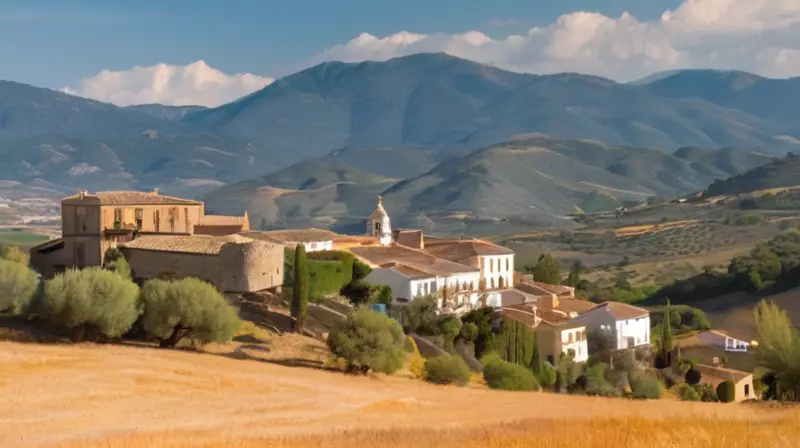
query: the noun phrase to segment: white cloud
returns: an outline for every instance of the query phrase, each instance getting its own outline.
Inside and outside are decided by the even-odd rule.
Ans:
[[[137,104],[159,103],[166,105],[197,105],[213,107],[229,102],[258,90],[270,84],[275,79],[246,73],[228,75],[208,65],[202,60],[183,66],[160,64],[148,67],[135,67],[129,70],[110,71],[104,70],[92,77],[83,79],[78,86],[62,88],[64,92],[122,106]]]
[[[381,38],[365,33],[345,44],[333,46],[306,62],[311,64],[329,60],[349,61],[380,60],[415,53],[439,51],[512,70],[531,73],[578,72],[600,75],[623,81],[635,79],[657,71],[679,68],[710,68],[747,70],[767,76],[783,77],[800,75],[800,0],[686,0],[680,7],[664,13],[658,20],[642,21],[626,13],[616,18],[588,12],[576,12],[565,15],[549,26],[532,28],[526,34],[492,38],[476,30],[460,34],[434,34],[426,35],[403,32]]]

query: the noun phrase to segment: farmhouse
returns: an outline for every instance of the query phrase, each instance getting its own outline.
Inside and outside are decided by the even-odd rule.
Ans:
[[[620,350],[648,346],[650,342],[650,322],[649,311],[627,304],[615,302],[605,302],[575,317],[575,321],[585,324],[589,331],[600,331],[612,338],[615,348]]]
[[[175,277],[194,276],[211,282],[223,291],[253,291],[281,287],[283,274],[283,245],[276,241],[266,242],[234,234],[249,230],[249,220],[246,213],[241,217],[206,215],[203,202],[163,195],[157,189],[150,192],[132,191],[110,191],[91,194],[85,190],[62,200],[62,237],[34,247],[30,251],[32,267],[47,279],[68,269],[101,266],[108,249],[119,248],[126,256],[134,275],[141,280],[155,277],[168,270]]]
[[[701,374],[701,382],[710,384],[716,388],[721,383],[725,381],[733,381],[735,393],[734,401],[738,402],[753,398],[757,398],[754,390],[752,373],[716,366],[700,364],[696,364],[695,367]]]
[[[540,309],[536,304],[526,303],[525,304],[503,307],[496,314],[502,318],[511,319],[529,326],[536,334],[540,352],[551,364],[555,364],[562,354],[571,356],[575,362],[584,362],[588,359],[587,326],[571,318],[567,314],[557,311]]]

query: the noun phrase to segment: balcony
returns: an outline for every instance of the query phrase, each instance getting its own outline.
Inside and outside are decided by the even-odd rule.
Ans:
[[[122,224],[116,221],[113,228],[107,228],[103,230],[103,235],[105,239],[112,240],[118,243],[123,243],[128,242],[134,239],[138,230],[135,225],[127,224]]]

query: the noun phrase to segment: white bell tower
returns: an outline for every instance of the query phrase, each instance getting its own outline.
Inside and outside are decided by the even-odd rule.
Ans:
[[[382,196],[377,196],[377,206],[370,216],[367,222],[367,234],[370,235],[379,237],[381,245],[387,246],[391,244],[392,240],[392,231],[389,217],[382,203]]]

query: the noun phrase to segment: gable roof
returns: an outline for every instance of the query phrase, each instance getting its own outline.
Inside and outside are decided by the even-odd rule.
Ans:
[[[474,239],[462,240],[445,240],[424,238],[424,242],[425,250],[432,254],[445,259],[456,262],[461,262],[470,258],[478,256],[503,255],[509,255],[514,254],[513,250],[496,244],[481,240]]]
[[[718,384],[729,380],[737,383],[753,375],[751,373],[718,366],[714,366],[702,364],[696,364],[695,367],[701,374],[701,382],[705,382],[717,386]]]
[[[444,276],[454,274],[470,272],[479,272],[479,269],[450,261],[434,256],[423,251],[395,244],[388,246],[363,246],[349,247],[349,251],[369,264],[376,266],[380,266],[389,263],[399,263],[412,266],[435,274]]]
[[[619,302],[604,302],[582,314],[587,314],[597,312],[606,312],[616,320],[628,320],[642,317],[649,316],[649,311],[645,309]]]
[[[389,269],[398,273],[409,279],[430,278],[437,275],[419,267],[409,264],[395,262],[391,262],[382,265],[379,267]]]
[[[142,250],[168,252],[200,254],[205,255],[214,255],[219,254],[223,246],[230,243],[256,243],[253,239],[244,237],[239,235],[217,236],[195,235],[145,235],[137,238],[120,246],[123,249]]]
[[[589,311],[595,308],[596,304],[587,300],[572,298],[559,298],[558,303],[557,310],[562,311],[568,314],[573,313],[581,314]]]
[[[156,191],[147,192],[139,191],[104,191],[91,194],[84,191],[82,199],[80,193],[76,195],[70,196],[62,199],[62,203],[79,203],[94,202],[100,205],[189,205],[198,206],[204,204],[200,201],[187,199],[170,196],[161,195]]]

